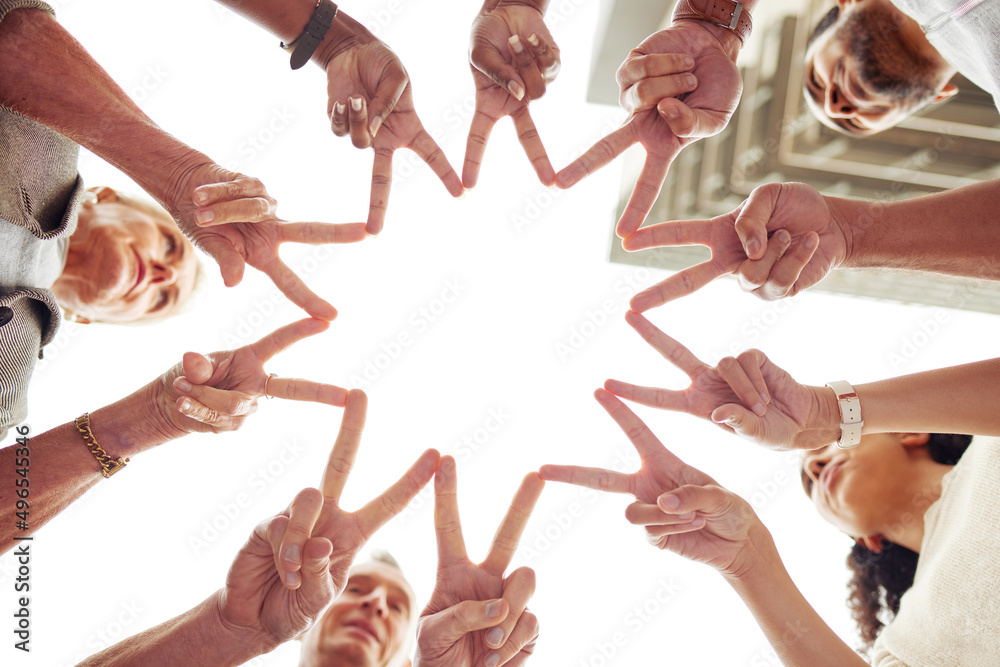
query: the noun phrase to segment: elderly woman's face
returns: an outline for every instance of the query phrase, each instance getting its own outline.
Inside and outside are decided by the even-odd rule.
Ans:
[[[81,209],[77,230],[71,238],[66,267],[52,289],[61,305],[85,320],[122,323],[169,315],[189,297],[193,289],[198,267],[193,247],[174,225],[143,210],[120,202],[113,191],[105,188],[98,191],[98,202],[85,202]]]
[[[852,537],[886,534],[903,513],[916,510],[912,480],[915,459],[912,448],[926,443],[928,434],[891,434],[865,435],[857,448],[841,449],[835,444],[807,453],[802,462],[802,484],[818,512],[825,520]]]

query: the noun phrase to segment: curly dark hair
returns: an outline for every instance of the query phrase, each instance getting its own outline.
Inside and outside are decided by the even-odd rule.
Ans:
[[[899,609],[900,598],[912,586],[919,555],[910,549],[889,541],[883,541],[882,553],[874,553],[860,543],[855,544],[846,561],[853,575],[848,585],[848,606],[859,628],[863,652],[869,651],[884,626],[894,618]],[[948,465],[955,465],[967,449],[972,439],[970,435],[932,434],[927,443],[931,457],[936,462]]]

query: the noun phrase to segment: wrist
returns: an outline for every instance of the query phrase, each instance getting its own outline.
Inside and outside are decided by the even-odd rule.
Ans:
[[[866,258],[864,250],[869,244],[881,215],[882,203],[873,201],[844,199],[824,196],[832,219],[842,234],[844,245],[844,253],[837,267],[850,268],[863,268],[872,266],[871,262]]]
[[[322,41],[313,54],[311,60],[326,70],[330,62],[340,54],[355,46],[377,41],[376,37],[362,25],[342,11],[338,11],[337,15]]]
[[[175,425],[166,415],[161,379],[157,379],[134,393],[114,403],[91,413],[91,427],[96,439],[111,456],[131,457],[146,450],[182,436],[188,433]]]
[[[738,37],[731,31],[723,27],[702,19],[685,18],[687,19],[674,19],[671,25],[677,25],[686,24],[704,31],[713,39],[718,42],[720,48],[732,62],[736,62],[739,53],[742,47],[742,43]]]
[[[840,410],[835,392],[827,387],[812,386],[808,388],[812,394],[813,405],[810,414],[810,423],[803,429],[803,433],[808,433],[808,439],[804,442],[798,443],[802,449],[817,449],[839,440],[842,434]]]
[[[244,626],[234,622],[228,618],[225,609],[225,595],[223,590],[218,590],[203,604],[205,629],[211,639],[217,646],[226,647],[220,652],[224,654],[239,651],[242,659],[232,664],[239,664],[255,657],[275,650],[282,642],[271,638],[261,630]]]
[[[491,11],[494,9],[506,7],[526,7],[534,9],[544,16],[546,10],[550,0],[499,0],[499,2],[487,0],[483,8],[484,12]]]
[[[729,571],[723,573],[723,578],[732,586],[738,590],[738,586],[746,586],[770,578],[773,574],[774,562],[781,564],[773,539],[770,533],[758,517],[754,513],[754,522],[748,532],[748,538],[737,560]]]

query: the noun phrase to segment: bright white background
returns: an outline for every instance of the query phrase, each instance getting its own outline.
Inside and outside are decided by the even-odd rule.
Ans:
[[[268,371],[355,387],[368,366],[369,422],[343,505],[356,509],[390,483],[428,446],[457,456],[460,501],[470,555],[481,558],[523,474],[547,462],[636,468],[637,462],[626,438],[590,397],[607,377],[681,389],[687,382],[623,322],[629,296],[666,275],[608,263],[606,257],[622,166],[617,162],[568,192],[553,192],[538,184],[507,120],[491,138],[479,186],[462,201],[452,200],[432,173],[405,151],[399,153],[387,224],[380,238],[337,248],[287,247],[282,255],[341,312],[329,331],[275,358]],[[99,485],[35,536],[32,570],[33,651],[28,657],[12,649],[12,633],[1,626],[0,664],[65,666],[188,609],[222,585],[230,561],[256,523],[283,508],[300,488],[318,483],[341,413],[319,405],[263,400],[259,410],[238,434],[190,436],[135,458],[125,472]],[[325,78],[315,66],[292,73],[275,38],[207,0],[149,3],[68,0],[55,3],[61,20],[162,127],[227,166],[262,178],[287,220],[359,221],[367,215],[371,151],[357,151],[327,129]],[[627,497],[600,496],[554,483],[546,489],[522,542],[518,563],[534,566],[539,584],[531,606],[542,624],[535,665],[777,665],[750,614],[714,570],[653,549],[623,517]],[[652,321],[709,361],[755,345],[807,384],[843,378],[856,383],[995,356],[992,316],[809,293],[777,305],[760,302],[726,279],[652,313]],[[36,434],[124,396],[163,372],[189,350],[206,352],[246,343],[303,316],[252,269],[238,288],[226,290],[207,260],[211,285],[193,312],[152,328],[65,325],[36,373],[30,393],[30,425]],[[798,486],[797,457],[767,452],[690,417],[638,407],[639,414],[674,452],[750,500],[771,530],[796,582],[836,630],[853,643],[853,628],[844,606],[848,539],[818,520]],[[472,105],[472,82],[466,62],[468,28],[478,3],[373,0],[342,5],[395,48],[411,74],[417,111],[460,174]],[[553,0],[547,20],[562,50],[563,74],[531,111],[557,170],[623,118],[618,109],[584,103],[598,0]],[[432,587],[436,559],[429,490],[372,541],[397,556],[424,604]],[[135,188],[99,159],[84,154],[80,168],[88,183]],[[0,609],[12,629],[14,563],[10,555],[0,559]],[[298,647],[292,644],[252,663],[294,666]],[[413,344],[388,354],[400,334],[409,334]],[[920,324],[945,320],[929,337]],[[449,288],[458,292],[450,305],[440,299]]]

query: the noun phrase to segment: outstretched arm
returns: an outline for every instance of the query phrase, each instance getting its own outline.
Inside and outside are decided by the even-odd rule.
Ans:
[[[327,323],[308,318],[279,329],[252,344],[233,350],[204,355],[188,352],[181,362],[130,396],[90,413],[90,424],[94,439],[112,460],[132,458],[142,452],[192,432],[218,432],[238,429],[249,414],[256,410],[257,399],[265,393],[273,397],[343,406],[348,393],[342,388],[301,379],[269,377],[262,367],[270,358],[299,340],[326,330]],[[14,546],[14,538],[34,532],[102,479],[101,467],[72,421],[46,432],[0,450],[0,464],[11,470],[27,467],[25,486],[6,485],[0,489],[0,508],[10,516],[27,509],[27,527],[16,530],[12,521],[0,528],[0,554]]]
[[[630,523],[644,526],[647,538],[654,546],[713,567],[730,583],[751,611],[784,665],[788,667],[861,666],[867,664],[828,627],[794,585],[780,559],[770,534],[748,503],[737,495],[717,485],[712,478],[686,464],[668,450],[632,411],[607,391],[597,390],[595,397],[631,440],[642,462],[640,470],[630,474],[615,471],[562,465],[544,465],[539,473],[544,480],[565,482],[602,491],[632,494],[637,500],[626,509],[626,518]]]
[[[366,237],[363,224],[338,225],[318,223],[285,224],[276,216],[275,203],[259,180],[225,170],[204,155],[163,131],[137,107],[86,50],[45,11],[34,9],[19,9],[9,12],[0,24],[0,104],[67,136],[123,171],[169,211],[183,233],[197,246],[216,259],[227,287],[240,283],[246,263],[264,272],[290,300],[306,310],[310,315],[329,321],[336,317],[336,309],[311,291],[280,259],[277,248],[284,242],[324,243],[360,241]]]
[[[709,220],[670,221],[645,227],[624,241],[625,250],[703,244],[712,250],[711,260],[679,272],[635,296],[630,305],[641,312],[696,291],[719,276],[735,273],[743,289],[769,301],[791,296],[817,283],[836,268],[876,268],[930,272],[989,280],[1000,280],[1000,227],[994,223],[1000,200],[1000,178],[913,199],[885,202],[847,199],[823,195],[804,183],[772,183],[758,187],[734,211]]]

